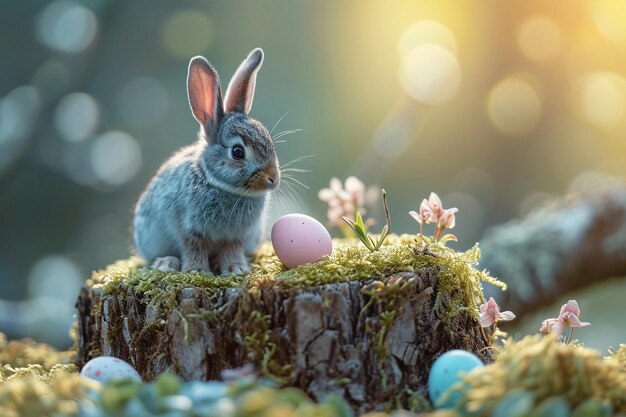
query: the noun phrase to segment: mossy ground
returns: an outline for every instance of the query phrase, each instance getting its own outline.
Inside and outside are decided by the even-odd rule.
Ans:
[[[13,340],[8,340],[4,334],[0,333],[0,378],[7,377],[12,373],[7,368],[21,368],[26,367],[31,364],[37,364],[41,366],[43,370],[48,371],[54,366],[58,364],[69,364],[71,361],[75,352],[66,351],[60,352],[46,344],[37,342],[31,339]]]
[[[556,341],[554,337],[529,336],[519,341],[507,341],[497,357],[495,363],[469,373],[458,387],[464,392],[456,410],[439,411],[420,415],[424,417],[509,416],[512,409],[518,411],[515,415],[527,417],[560,416],[617,416],[626,413],[626,345],[622,345],[607,357],[602,357],[599,352],[576,345],[564,345]],[[123,388],[128,385],[114,382],[102,389],[99,384],[80,377],[73,365],[54,366],[47,372],[41,364],[32,364],[23,368],[11,369],[9,377],[0,377],[0,415],[4,417],[62,415],[75,416],[79,408],[79,400],[87,401],[90,408],[98,408],[103,415],[122,415],[121,408],[124,402],[132,398]],[[317,413],[318,409],[298,390],[289,388],[281,390],[267,390],[253,391],[264,407],[251,407],[252,393],[236,412],[239,417],[256,416],[275,416],[279,406],[284,405],[284,398],[296,397],[308,404],[287,415],[296,417],[313,415],[335,417],[352,415],[348,410],[335,407],[333,412]],[[413,413],[371,413],[361,417],[376,417],[413,416]],[[177,390],[165,389],[160,395],[175,395]],[[87,395],[88,391],[102,391],[100,396]],[[157,382],[157,389],[174,376]],[[14,362],[5,351],[0,350],[6,360]],[[118,404],[113,411],[106,402]],[[46,347],[47,351],[54,353],[52,348]],[[293,400],[286,404],[296,404]]]
[[[453,316],[464,310],[471,311],[473,315],[478,315],[478,305],[484,301],[481,280],[505,288],[504,284],[475,267],[480,257],[480,250],[476,246],[465,252],[459,252],[439,244],[433,244],[425,248],[418,246],[415,235],[390,235],[378,252],[370,252],[355,239],[335,239],[333,254],[313,264],[306,264],[290,270],[284,268],[274,253],[270,243],[263,244],[253,261],[251,272],[245,275],[221,276],[209,276],[197,273],[164,272],[143,268],[138,258],[120,261],[99,272],[95,272],[88,284],[95,288],[102,288],[105,295],[123,291],[131,290],[145,301],[162,306],[169,304],[172,295],[184,288],[197,288],[212,292],[228,288],[253,288],[260,285],[274,285],[286,288],[301,288],[332,283],[363,280],[389,276],[395,273],[416,271],[428,267],[437,267],[439,272],[438,298],[451,294],[455,294],[447,312]]]
[[[559,343],[553,335],[545,336],[536,335],[526,337],[519,341],[508,340],[492,365],[469,372],[457,388],[464,394],[457,404],[458,412],[443,414],[451,417],[472,416],[500,416],[505,411],[515,408],[520,416],[601,416],[624,415],[626,411],[626,345],[622,345],[608,357],[602,357],[599,352],[579,345]]]

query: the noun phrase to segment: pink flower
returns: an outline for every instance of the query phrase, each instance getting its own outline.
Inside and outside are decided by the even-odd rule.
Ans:
[[[441,200],[437,194],[432,191],[429,197],[428,203],[432,212],[431,221],[437,222],[439,218],[443,213],[443,209]]]
[[[346,179],[345,186],[337,177],[330,180],[329,188],[324,188],[318,192],[318,197],[323,201],[328,202],[328,208],[327,215],[329,222],[333,225],[341,227],[344,224],[341,217],[353,217],[357,210],[365,215],[365,205],[377,199],[377,190],[373,187],[366,189],[365,184],[356,177],[352,176]]]
[[[492,296],[486,303],[480,305],[480,323],[482,327],[488,327],[499,321],[511,321],[516,317],[515,314],[509,311],[500,312],[500,308]]]
[[[419,213],[411,210],[409,213],[420,225],[420,235],[423,235],[423,224],[431,223],[433,222],[437,224],[433,240],[438,241],[442,236],[443,231],[447,228],[453,228],[455,225],[455,214],[459,210],[456,208],[444,209],[441,200],[437,194],[432,191],[428,200],[424,199],[421,203]],[[443,240],[457,240],[453,235],[447,234]]]
[[[558,318],[550,318],[543,321],[540,327],[540,332],[544,334],[549,334],[547,333],[553,332],[553,330],[558,322]],[[562,332],[562,329],[559,334],[559,336]]]
[[[421,204],[419,213],[412,211],[408,212],[420,225],[432,222],[430,221],[433,213],[428,201],[424,199]]]
[[[582,327],[589,326],[590,322],[581,322],[579,318],[580,312],[580,308],[579,308],[576,300],[570,300],[562,306],[558,318],[550,318],[543,321],[540,327],[540,332],[546,334],[552,332],[560,337],[568,326],[572,329],[576,327]]]
[[[444,228],[454,228],[455,224],[455,216],[454,214],[458,212],[458,208],[452,208],[444,210],[443,211],[439,218],[438,223],[438,227],[443,229]]]

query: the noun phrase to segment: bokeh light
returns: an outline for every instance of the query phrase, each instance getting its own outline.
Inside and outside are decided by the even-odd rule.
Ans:
[[[41,11],[36,23],[36,33],[41,43],[57,51],[69,53],[74,53],[82,51],[92,43],[96,36],[98,23],[95,14],[90,10],[76,2],[71,0],[58,0],[49,4],[46,8]]]
[[[153,78],[147,77],[139,77],[129,81],[123,85],[118,93],[116,109],[121,119],[131,127],[136,128],[145,128],[153,126],[161,120],[166,114],[168,109],[169,97],[165,88],[162,83]]]
[[[557,24],[551,19],[545,16],[532,16],[524,21],[520,26],[517,33],[517,42],[523,53],[530,59],[539,61],[546,60],[556,57],[560,51],[564,42],[561,31]]]
[[[40,96],[37,90],[31,86],[21,86],[8,93],[4,98],[0,100],[0,170],[8,167],[19,154],[26,144],[26,140],[35,127],[40,105]]]
[[[521,137],[525,136],[532,132],[536,126],[541,116],[542,108],[542,103],[538,94],[530,84],[520,78],[511,76],[501,81],[494,86],[489,93],[487,101],[487,109],[491,120],[496,127],[503,133],[510,136]]]
[[[91,155],[92,145],[89,141],[69,144],[63,144],[61,156],[62,164],[63,169],[68,177],[77,184],[95,187],[98,183],[98,179],[94,172]]]
[[[98,179],[105,184],[114,186],[124,184],[133,178],[137,173],[141,166],[141,150],[135,139],[127,133],[116,131],[113,131],[102,134],[96,138],[92,148],[91,159],[93,171]]]
[[[191,56],[196,55],[204,51],[211,45],[213,38],[213,25],[211,20],[208,15],[201,11],[197,10],[184,10],[178,12],[168,19],[163,30],[163,43],[166,51],[173,56],[187,59]]]
[[[60,299],[67,303],[73,303],[82,284],[83,280],[83,274],[74,262],[65,256],[55,255],[50,255],[38,260],[31,269],[28,280],[29,298],[53,298]]]
[[[493,178],[485,169],[478,167],[472,167],[464,169],[454,176],[450,183],[450,189],[459,192],[464,192],[472,195],[480,200],[483,205],[490,205],[495,201],[496,191],[497,191],[495,182]]]
[[[434,106],[444,104],[458,92],[461,80],[461,71],[456,58],[450,51],[438,45],[432,44],[424,44],[414,48],[404,56],[400,70],[400,81],[407,94],[417,101],[427,105]]]
[[[413,138],[411,132],[413,129],[411,125],[407,122],[397,121],[398,122],[386,124],[377,131],[374,135],[373,146],[378,155],[390,159],[396,158],[402,155],[410,146]]]
[[[450,233],[455,234],[459,240],[458,244],[464,247],[469,247],[479,240],[486,224],[486,212],[484,203],[475,196],[465,192],[452,192],[442,197],[442,201],[444,201],[447,207],[455,207],[459,208],[459,212],[455,215],[456,219],[456,224],[455,228],[450,230]]]
[[[624,122],[626,107],[626,79],[620,75],[612,72],[594,72],[583,77],[580,83],[580,105],[583,116],[589,123],[601,128],[609,128],[614,127]]]
[[[446,26],[439,22],[432,20],[421,20],[409,27],[404,33],[400,39],[398,46],[399,53],[403,57],[416,47],[427,44],[433,44],[438,45],[446,49],[456,56],[457,46],[456,40],[453,34]]]
[[[99,123],[100,113],[98,103],[91,95],[81,92],[67,94],[59,103],[55,112],[54,119],[56,128],[61,138],[69,142],[76,142],[84,140],[92,135],[95,131]]]
[[[50,59],[43,62],[34,72],[31,78],[31,83],[40,93],[45,101],[55,98],[67,91],[72,80],[72,72],[68,63],[59,59]]]
[[[599,32],[608,40],[617,44],[624,46],[626,45],[626,2],[619,0],[605,0],[603,1],[595,1],[587,2],[591,18]]]
[[[63,344],[68,342],[69,338],[68,330],[73,322],[75,313],[74,306],[77,296],[83,283],[84,275],[73,261],[67,257],[58,255],[50,255],[38,260],[31,268],[28,279],[29,300],[26,305],[25,313],[27,324],[31,331],[39,335],[40,340],[55,344]]]

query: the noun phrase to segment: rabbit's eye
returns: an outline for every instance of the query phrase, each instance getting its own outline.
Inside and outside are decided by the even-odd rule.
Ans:
[[[244,159],[245,157],[245,152],[243,147],[239,145],[237,145],[233,147],[231,151],[231,154],[234,159]]]

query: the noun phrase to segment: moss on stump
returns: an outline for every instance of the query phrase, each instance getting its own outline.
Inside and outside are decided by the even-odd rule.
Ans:
[[[491,360],[478,320],[478,305],[484,301],[480,281],[499,282],[474,267],[479,257],[478,247],[461,254],[441,245],[418,248],[413,235],[390,236],[379,252],[370,253],[355,241],[337,240],[333,255],[318,262],[285,271],[268,243],[260,249],[251,272],[245,276],[215,277],[183,273],[167,273],[141,268],[136,259],[119,262],[93,275],[78,299],[79,320],[78,365],[98,355],[113,355],[129,361],[148,381],[165,371],[174,372],[186,380],[218,379],[221,370],[253,363],[259,374],[279,381],[282,385],[299,387],[317,400],[327,393],[341,394],[359,412],[390,407],[414,408],[425,396],[428,373],[435,358],[448,350],[458,348],[478,353],[487,361]]]

